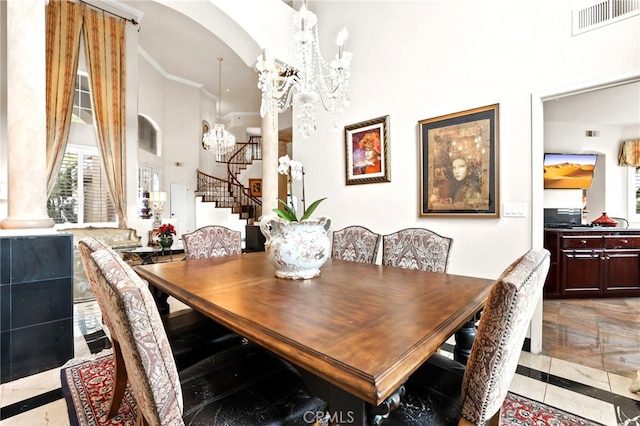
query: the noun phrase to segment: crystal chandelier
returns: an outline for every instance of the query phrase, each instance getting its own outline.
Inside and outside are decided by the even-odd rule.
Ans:
[[[210,129],[203,137],[203,144],[204,148],[215,153],[219,157],[229,154],[234,149],[235,143],[235,137],[225,130],[225,126],[221,121],[221,107],[222,91],[221,87],[222,73],[222,57],[218,57],[219,64],[218,107],[218,123],[214,124],[213,129]]]
[[[349,69],[352,53],[345,51],[345,43],[348,35],[345,27],[337,37],[338,52],[333,60],[329,63],[322,58],[319,46],[316,15],[307,9],[307,0],[305,0],[299,11],[293,15],[292,59],[291,63],[276,66],[274,58],[267,55],[267,50],[263,48],[263,53],[258,57],[256,67],[259,73],[258,88],[262,90],[261,116],[264,117],[267,112],[274,113],[284,112],[289,106],[295,104],[298,129],[306,139],[317,130],[315,115],[317,101],[319,100],[324,109],[334,114],[334,127],[336,113],[342,113],[349,103],[348,88],[350,73]]]

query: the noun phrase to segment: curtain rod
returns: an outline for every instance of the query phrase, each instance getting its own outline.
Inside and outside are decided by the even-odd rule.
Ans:
[[[89,3],[84,0],[79,0],[81,4],[82,3],[92,8],[97,9],[104,12],[114,16],[125,20],[130,22],[134,25],[139,25],[139,24],[135,19],[131,18],[127,18],[117,14],[113,12],[99,7]]]

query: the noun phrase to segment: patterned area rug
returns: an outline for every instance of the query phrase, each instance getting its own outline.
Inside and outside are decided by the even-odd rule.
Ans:
[[[128,384],[118,414],[111,419],[105,418],[110,406],[110,401],[113,389],[113,375],[114,369],[113,356],[110,354],[105,356],[101,356],[75,364],[73,359],[61,369],[61,381],[63,394],[67,404],[70,422],[72,426],[100,426],[104,425],[135,426],[136,422],[136,403]]]
[[[516,394],[509,393],[502,407],[502,418],[501,425],[516,426],[523,425],[532,426],[543,425],[572,426],[601,426],[601,425],[572,414],[526,398]]]
[[[134,426],[136,421],[136,403],[128,386],[117,416],[111,419],[106,419],[106,414],[109,408],[113,382],[113,358],[111,354],[77,362],[71,362],[61,369],[61,376],[62,388],[68,408],[70,421],[72,426],[100,426],[105,425]],[[532,426],[544,425],[581,426],[602,426],[597,423],[586,420],[577,416],[515,394],[509,393],[502,407],[502,426],[519,426],[523,425]]]

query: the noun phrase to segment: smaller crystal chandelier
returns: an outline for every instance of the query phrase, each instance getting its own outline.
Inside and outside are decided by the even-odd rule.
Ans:
[[[222,57],[218,57],[219,64],[218,107],[218,122],[214,124],[213,129],[210,129],[203,137],[203,144],[204,148],[215,153],[219,157],[230,153],[233,149],[235,145],[235,137],[225,130],[225,126],[221,121],[221,106],[222,92],[221,88],[222,72]]]
[[[293,15],[292,62],[277,68],[273,57],[269,57],[266,50],[258,57],[256,67],[259,73],[258,88],[262,90],[261,117],[265,116],[266,112],[275,113],[284,112],[291,104],[296,103],[296,116],[299,130],[306,139],[317,130],[315,115],[315,104],[319,99],[325,110],[334,113],[334,126],[336,113],[342,113],[349,103],[348,86],[352,54],[344,49],[348,34],[345,28],[338,35],[338,53],[329,64],[320,55],[317,26],[317,16],[306,8],[307,0],[305,0],[299,11]]]

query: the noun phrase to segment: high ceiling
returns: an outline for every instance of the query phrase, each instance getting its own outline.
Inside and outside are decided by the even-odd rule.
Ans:
[[[258,113],[260,102],[260,93],[257,87],[257,75],[254,69],[246,65],[230,48],[211,32],[189,18],[173,10],[154,1],[146,0],[130,0],[121,2],[144,13],[139,32],[139,42],[142,49],[167,77],[199,85],[214,96],[218,96],[218,57],[222,57],[222,114],[245,112]],[[553,121],[573,122],[595,126],[628,126],[640,123],[640,82],[593,91],[582,94],[569,96],[545,102],[545,119]]]
[[[593,130],[599,130],[595,127],[605,126],[620,127],[638,125],[640,121],[640,82],[635,82],[560,98],[544,102],[545,121],[577,123],[594,126]]]
[[[257,86],[257,74],[253,68],[248,67],[230,48],[211,32],[189,18],[157,2],[144,0],[130,0],[121,2],[144,13],[139,29],[139,43],[141,48],[162,71],[167,77],[203,86],[204,90],[218,97],[219,67],[218,57],[222,57],[222,100],[221,111],[223,115],[233,112],[259,112],[261,94]]]

